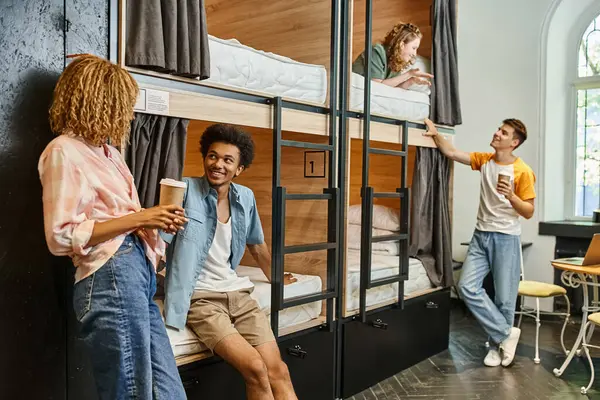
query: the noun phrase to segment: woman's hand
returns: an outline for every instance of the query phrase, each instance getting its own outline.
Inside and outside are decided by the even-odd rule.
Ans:
[[[167,205],[163,206],[157,206],[143,210],[133,215],[140,228],[159,229],[171,234],[176,234],[178,230],[182,230],[184,224],[188,221],[184,216],[184,210],[181,206],[175,205]]]
[[[413,68],[408,71],[408,73],[411,77],[418,78],[422,78],[423,80],[426,78],[433,79],[434,77],[434,75],[424,72],[420,71],[420,69],[418,68]]]
[[[433,78],[433,75],[423,72],[422,72],[417,68],[409,70],[406,74],[410,77],[409,78],[397,86],[404,89],[408,89],[414,85],[424,85],[431,86],[431,82],[427,79]]]

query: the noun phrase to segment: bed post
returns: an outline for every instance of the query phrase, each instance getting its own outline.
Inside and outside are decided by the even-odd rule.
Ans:
[[[345,231],[349,184],[349,138],[347,132],[348,125],[347,116],[348,68],[351,55],[351,14],[354,0],[342,0],[339,8],[340,20],[339,34],[340,48],[339,55],[340,59],[338,79],[340,83],[339,88],[339,93],[333,93],[332,96],[339,95],[339,122],[338,147],[339,155],[338,160],[339,164],[337,180],[339,190],[338,235],[340,249],[338,256],[339,266],[337,280],[337,284],[339,296],[336,302],[336,314],[337,324],[335,346],[335,399],[341,398],[342,386],[343,346],[343,333],[341,323],[345,308],[345,292],[346,270],[345,266],[346,250],[346,235]],[[332,0],[333,4],[338,0]]]

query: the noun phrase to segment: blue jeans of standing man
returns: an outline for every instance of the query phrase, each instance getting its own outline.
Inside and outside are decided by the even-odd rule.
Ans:
[[[460,294],[469,309],[494,343],[499,344],[509,337],[510,330],[513,325],[520,278],[521,259],[520,254],[521,249],[520,236],[493,232],[488,232],[475,230],[462,269],[460,281],[458,285]],[[491,269],[495,291],[495,298],[493,302],[483,288],[483,281]]]
[[[89,352],[99,399],[114,400],[120,399],[161,400],[180,400],[186,397],[159,308],[153,300],[156,288],[156,278],[154,268],[145,255],[144,247],[136,235],[128,235],[119,249],[109,261],[93,274],[75,284],[74,291],[74,309],[81,328],[80,336]]]

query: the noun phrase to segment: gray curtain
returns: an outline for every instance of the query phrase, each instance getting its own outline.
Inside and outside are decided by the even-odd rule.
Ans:
[[[150,0],[140,1],[128,0],[127,4],[126,17],[126,65],[195,78],[202,80],[210,77],[210,60],[206,16],[204,0]]]
[[[429,277],[433,285],[447,287],[453,285],[452,262],[451,232],[449,206],[449,194],[450,164],[448,159],[436,148],[417,147],[411,194],[411,220],[409,255],[420,259],[423,263]]]
[[[182,179],[187,133],[187,128],[190,120],[155,115],[136,113],[131,128],[130,144],[126,148],[124,157],[133,175],[142,207],[148,208],[158,204],[160,189],[159,181],[163,178]]]
[[[433,36],[432,57],[432,72],[434,76],[431,94],[431,120],[436,123],[452,126],[458,125],[462,123],[461,107],[460,103],[456,37],[456,0],[433,0],[433,15],[432,32]]]

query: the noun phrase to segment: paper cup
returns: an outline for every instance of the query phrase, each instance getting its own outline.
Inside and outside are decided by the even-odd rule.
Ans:
[[[160,181],[161,186],[160,191],[159,205],[164,205],[173,205],[171,204],[182,206],[185,190],[187,186],[185,182],[180,181],[168,178],[165,178]]]
[[[509,175],[500,173],[499,175],[498,173],[498,182],[502,182],[503,181],[509,184],[510,184],[511,176]]]

